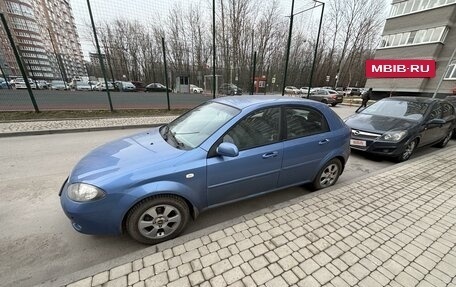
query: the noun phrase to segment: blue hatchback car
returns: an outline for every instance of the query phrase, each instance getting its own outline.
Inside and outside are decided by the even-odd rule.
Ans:
[[[84,157],[74,168],[60,191],[61,205],[76,231],[88,234],[120,234],[125,231],[137,241],[149,244],[155,244],[175,237],[184,229],[190,218],[195,219],[199,213],[207,209],[288,187],[309,183],[316,189],[332,186],[341,174],[348,159],[350,151],[350,128],[327,106],[318,102],[296,98],[261,96],[225,97],[206,102],[165,125],[100,146]]]

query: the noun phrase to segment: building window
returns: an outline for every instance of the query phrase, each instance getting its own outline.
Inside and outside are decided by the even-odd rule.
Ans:
[[[443,6],[452,4],[456,2],[456,0],[409,0],[394,4],[393,4],[391,8],[389,17],[394,17],[414,13]]]
[[[443,27],[438,27],[427,29],[412,31],[389,35],[384,35],[379,49],[383,48],[404,46],[422,44],[439,42],[443,42],[447,33],[447,30],[445,26],[441,26]]]
[[[407,42],[409,38],[411,33],[409,32],[404,33],[402,34],[402,38],[399,44],[400,45],[405,45]]]
[[[456,61],[453,61],[451,65],[449,66],[447,71],[444,77],[445,80],[456,80]]]
[[[413,0],[413,5],[411,11],[412,12],[414,12],[418,10],[421,3],[421,0],[415,0],[414,2]]]

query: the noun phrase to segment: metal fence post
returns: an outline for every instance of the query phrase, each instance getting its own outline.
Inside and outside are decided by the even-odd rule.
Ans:
[[[94,21],[90,4],[90,0],[87,0],[87,3],[90,17],[95,39],[98,54],[101,68],[105,83],[108,99],[111,113],[112,112],[114,111],[110,94],[109,89],[106,73],[100,47],[96,31],[96,29]]]
[[[162,38],[162,45],[164,61],[164,65],[165,81],[166,87],[167,103],[167,107],[169,111],[170,109],[170,102],[168,86],[169,85],[168,80],[167,68],[166,53],[164,38],[163,36]]]
[[[285,63],[284,76],[282,86],[282,96],[284,96],[285,92],[285,88],[287,76],[288,65],[290,50],[292,34],[293,25],[294,9],[294,5],[295,1],[293,0],[292,1],[291,12],[290,16],[290,20],[289,33],[287,42],[286,57]]]
[[[1,20],[3,25],[6,32],[15,56],[16,60],[21,72],[25,82],[29,95],[36,113],[39,113],[40,111],[37,104],[32,91],[26,72],[21,59],[10,30],[6,21],[6,19],[3,13],[0,13]]]
[[[213,74],[212,81],[213,99],[215,99],[216,95],[216,73],[215,69],[216,59],[216,45],[215,36],[216,32],[215,25],[215,0],[213,0],[213,4],[212,19],[212,44],[213,56],[212,63],[213,67],[212,70]]]
[[[325,4],[326,3],[315,0],[313,1],[320,3],[322,7],[321,14],[318,31],[316,43],[315,48],[314,55],[311,72],[309,82],[307,96],[308,99],[310,96],[310,91],[312,87],[313,76],[314,72],[316,59],[318,50],[318,46],[319,42],[321,29],[323,18]]]
[[[255,81],[256,65],[256,61],[257,53],[255,50],[253,58],[253,67],[252,78],[251,95],[253,95],[255,91]]]

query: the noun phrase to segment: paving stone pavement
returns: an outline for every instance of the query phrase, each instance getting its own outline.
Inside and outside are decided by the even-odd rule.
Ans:
[[[346,185],[332,188],[299,198],[279,207],[272,207],[262,214],[253,216],[249,219],[216,230],[180,244],[166,243],[157,245],[154,253],[107,268],[103,271],[72,283],[65,283],[70,287],[102,286],[106,287],[119,286],[149,287],[158,286],[265,286],[269,287],[286,286],[359,286],[364,287],[387,286],[456,286],[456,150],[455,146],[396,166],[392,169]]]

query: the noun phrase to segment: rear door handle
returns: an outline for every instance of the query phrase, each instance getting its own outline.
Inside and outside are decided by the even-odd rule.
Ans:
[[[275,157],[279,154],[277,153],[279,152],[276,151],[272,152],[266,153],[262,155],[262,158],[265,159],[273,157]]]
[[[329,143],[330,140],[329,139],[325,139],[321,141],[320,140],[319,145],[323,145],[324,144]]]

